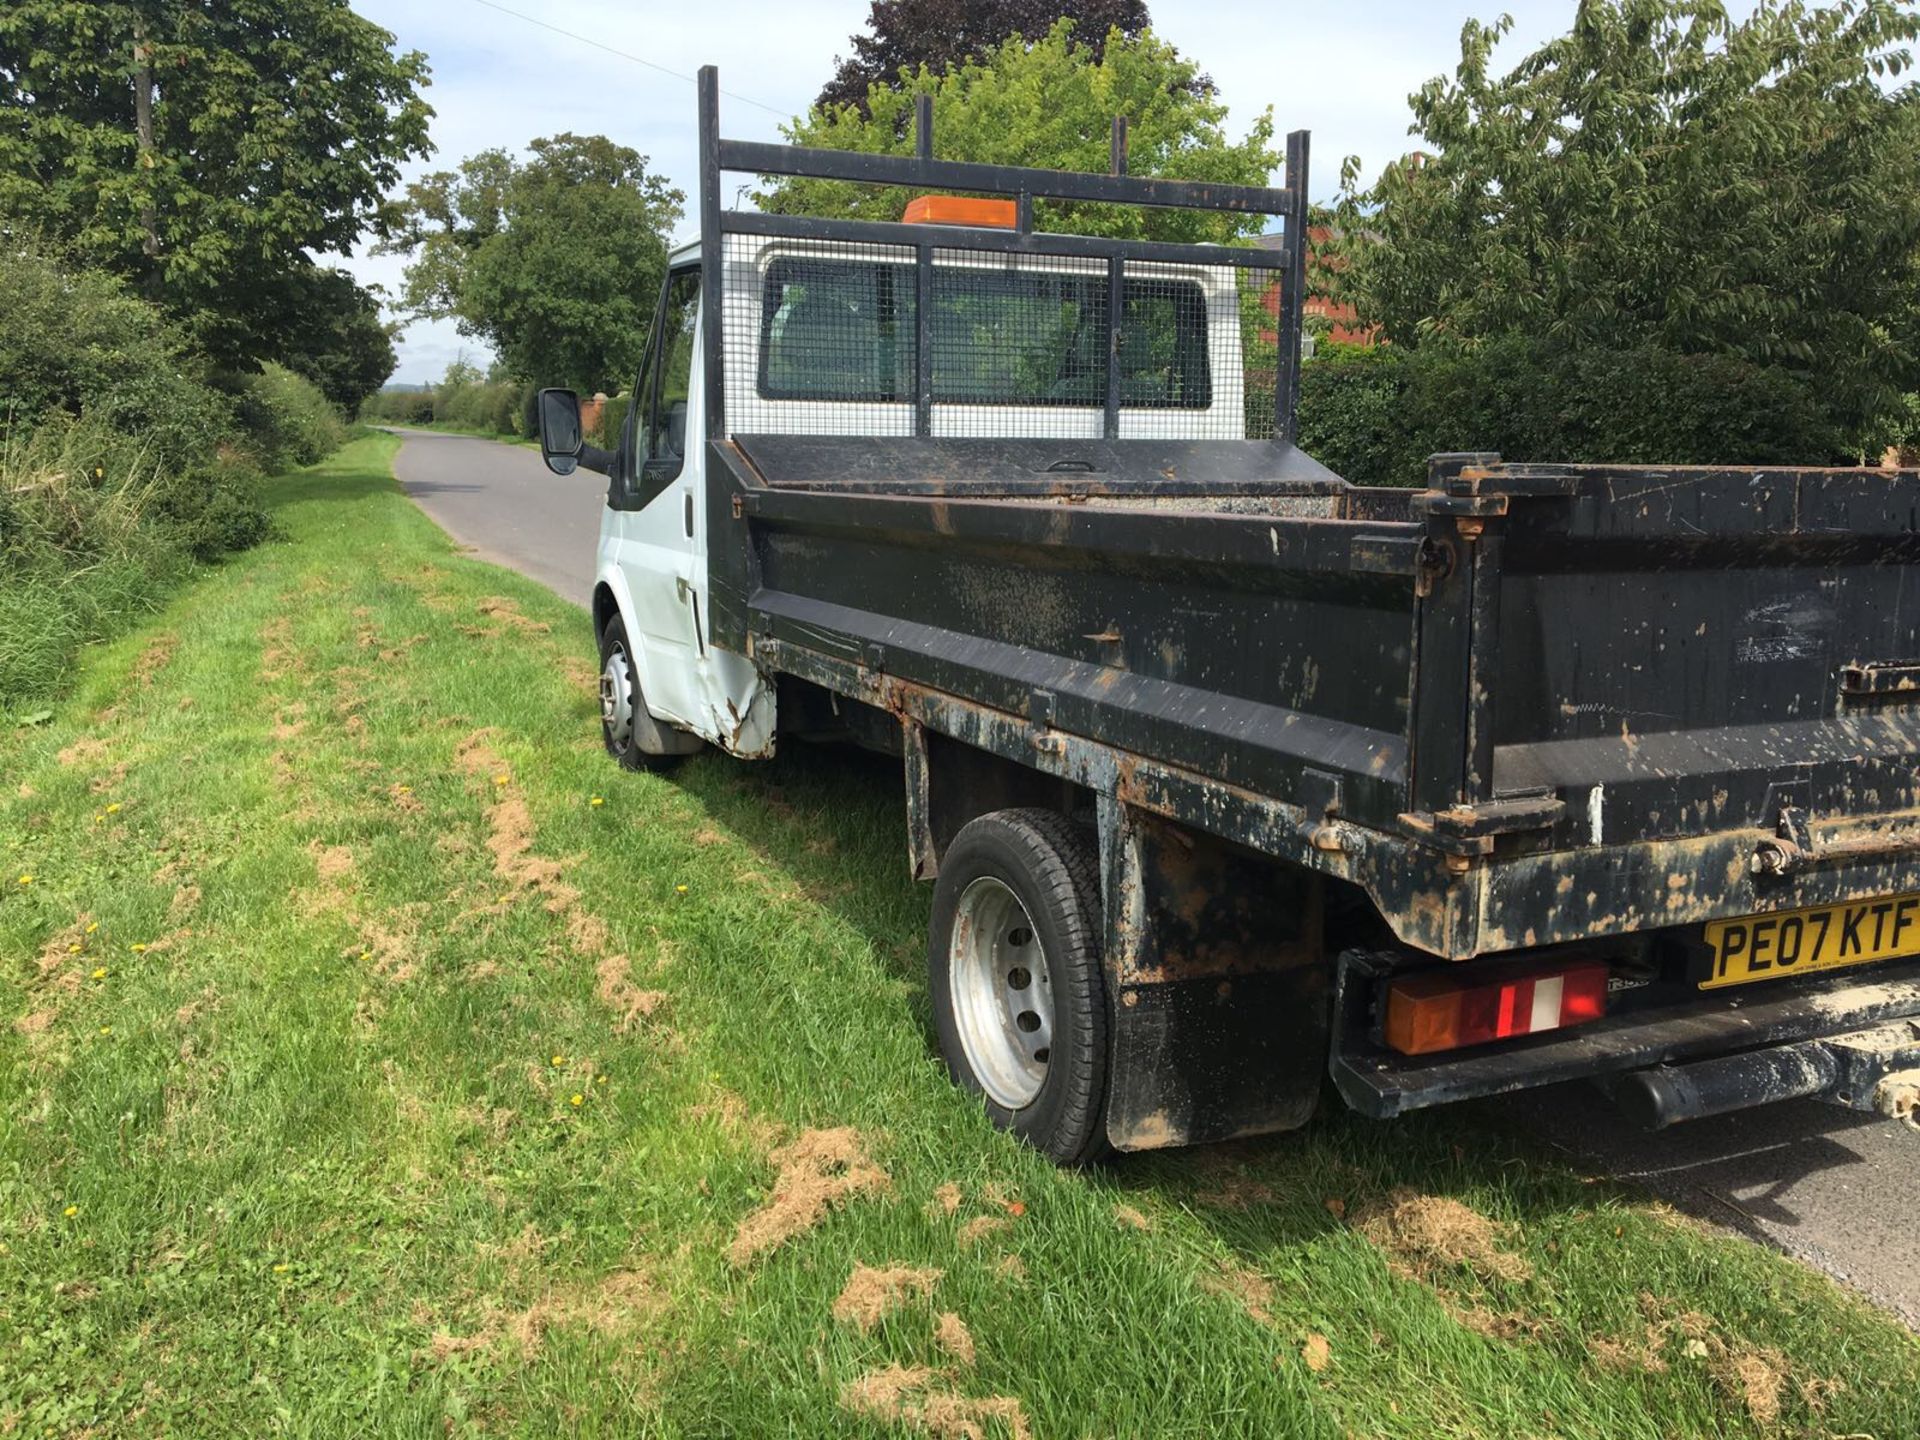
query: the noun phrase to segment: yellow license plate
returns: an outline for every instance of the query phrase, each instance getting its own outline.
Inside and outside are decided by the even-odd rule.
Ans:
[[[1712,969],[1699,988],[1712,988],[1814,973],[1920,954],[1920,894],[1899,896],[1787,911],[1709,923],[1704,936],[1713,953]]]

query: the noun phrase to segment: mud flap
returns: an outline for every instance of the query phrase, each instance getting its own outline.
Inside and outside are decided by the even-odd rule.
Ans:
[[[1330,1029],[1328,977],[1322,954],[1322,889],[1315,876],[1102,797],[1099,820],[1105,918],[1105,966],[1111,1018],[1107,1125],[1110,1142],[1123,1152],[1185,1145],[1296,1128],[1312,1117],[1326,1071]]]

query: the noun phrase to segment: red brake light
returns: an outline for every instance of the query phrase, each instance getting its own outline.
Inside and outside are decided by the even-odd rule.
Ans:
[[[1404,1054],[1417,1055],[1563,1028],[1599,1018],[1605,1014],[1608,968],[1603,962],[1585,962],[1522,977],[1484,980],[1468,972],[1429,972],[1391,982],[1387,987],[1384,1030],[1388,1046]]]

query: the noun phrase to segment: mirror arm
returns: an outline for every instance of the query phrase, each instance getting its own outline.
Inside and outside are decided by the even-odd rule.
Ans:
[[[618,452],[607,450],[588,444],[582,444],[577,457],[578,464],[583,468],[604,475],[609,474]]]

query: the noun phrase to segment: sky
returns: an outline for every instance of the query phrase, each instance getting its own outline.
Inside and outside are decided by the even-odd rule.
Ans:
[[[692,197],[697,191],[693,73],[704,63],[720,67],[721,131],[728,138],[778,140],[780,122],[805,111],[868,14],[867,0],[793,0],[769,5],[716,0],[668,5],[599,0],[355,0],[354,8],[430,58],[435,154],[408,167],[407,176],[454,167],[466,156],[491,147],[519,151],[533,138],[561,133],[604,134],[651,157],[649,166]],[[1153,29],[1209,72],[1229,110],[1227,127],[1237,138],[1260,111],[1271,105],[1280,133],[1304,127],[1313,133],[1310,193],[1315,200],[1332,198],[1343,155],[1359,155],[1368,173],[1411,148],[1407,94],[1457,64],[1461,23],[1509,12],[1516,22],[1502,52],[1516,58],[1569,26],[1574,0],[1346,0],[1268,0],[1250,5],[1204,0],[1150,0]],[[482,342],[459,334],[451,322],[414,322],[401,337],[395,382],[433,381],[459,356],[484,366],[491,356]],[[403,259],[361,254],[348,263],[357,276],[398,293]]]

